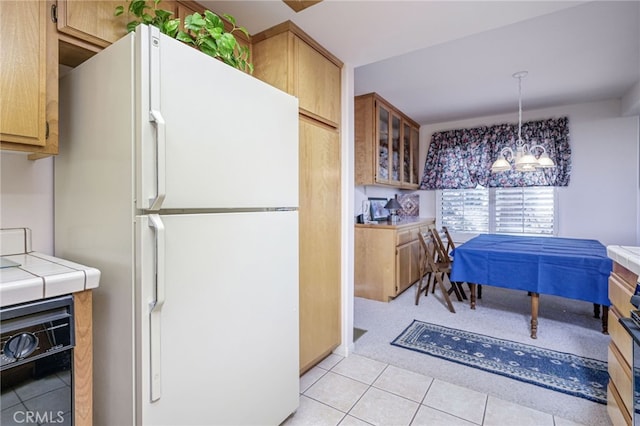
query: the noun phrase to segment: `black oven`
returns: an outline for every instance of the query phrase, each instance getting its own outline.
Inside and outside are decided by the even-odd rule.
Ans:
[[[64,296],[0,308],[0,343],[2,352],[0,354],[0,376],[2,417],[0,425],[43,425],[48,424],[73,425],[73,376],[72,372],[74,339],[73,300],[72,296]]]

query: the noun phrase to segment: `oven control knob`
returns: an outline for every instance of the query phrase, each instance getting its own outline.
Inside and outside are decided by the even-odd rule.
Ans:
[[[21,333],[10,338],[5,344],[3,350],[4,357],[14,360],[19,360],[25,358],[36,350],[38,345],[38,339],[33,333]]]

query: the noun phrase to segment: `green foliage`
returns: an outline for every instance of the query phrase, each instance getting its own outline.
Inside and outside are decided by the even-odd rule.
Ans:
[[[132,33],[139,24],[152,25],[159,28],[161,32],[185,43],[190,44],[212,57],[220,59],[227,64],[244,71],[253,72],[253,66],[249,61],[249,48],[238,43],[233,33],[240,32],[249,35],[245,28],[237,26],[235,18],[228,14],[223,15],[232,25],[231,31],[225,31],[224,22],[219,16],[208,10],[204,11],[204,16],[197,13],[186,16],[184,20],[184,31],[180,30],[180,18],[171,19],[172,12],[158,8],[159,0],[153,0],[153,7],[149,6],[146,0],[129,0],[128,12],[137,18],[127,24],[127,31]],[[125,6],[116,6],[115,16],[122,15],[125,11]]]

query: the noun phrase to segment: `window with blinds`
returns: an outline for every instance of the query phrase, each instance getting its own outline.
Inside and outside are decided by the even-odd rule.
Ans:
[[[441,197],[441,223],[451,231],[462,232],[470,232],[489,233],[489,191],[486,189],[464,189],[462,190],[442,190]]]
[[[555,207],[555,191],[553,187],[525,187],[521,188],[492,188],[488,189],[444,190],[440,191],[440,203],[439,214],[440,223],[448,227],[450,231],[465,233],[492,233],[542,235],[555,235],[556,212]]]
[[[522,188],[495,188],[494,215],[495,233],[545,235],[554,235],[554,192],[552,187],[524,187]]]

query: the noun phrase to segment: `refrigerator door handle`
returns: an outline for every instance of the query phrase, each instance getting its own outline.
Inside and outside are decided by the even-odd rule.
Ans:
[[[165,259],[165,230],[164,225],[158,214],[149,214],[149,226],[153,228],[155,232],[155,243],[156,247],[155,266],[155,298],[150,303],[150,373],[151,383],[150,396],[151,402],[159,400],[162,392],[161,385],[161,313],[165,298],[165,275],[164,271]]]
[[[166,196],[166,179],[165,175],[166,163],[166,140],[165,121],[160,111],[156,110],[150,110],[150,120],[156,123],[157,148],[156,153],[156,172],[157,184],[156,197],[151,199],[149,210],[155,211],[160,210],[162,204]]]

